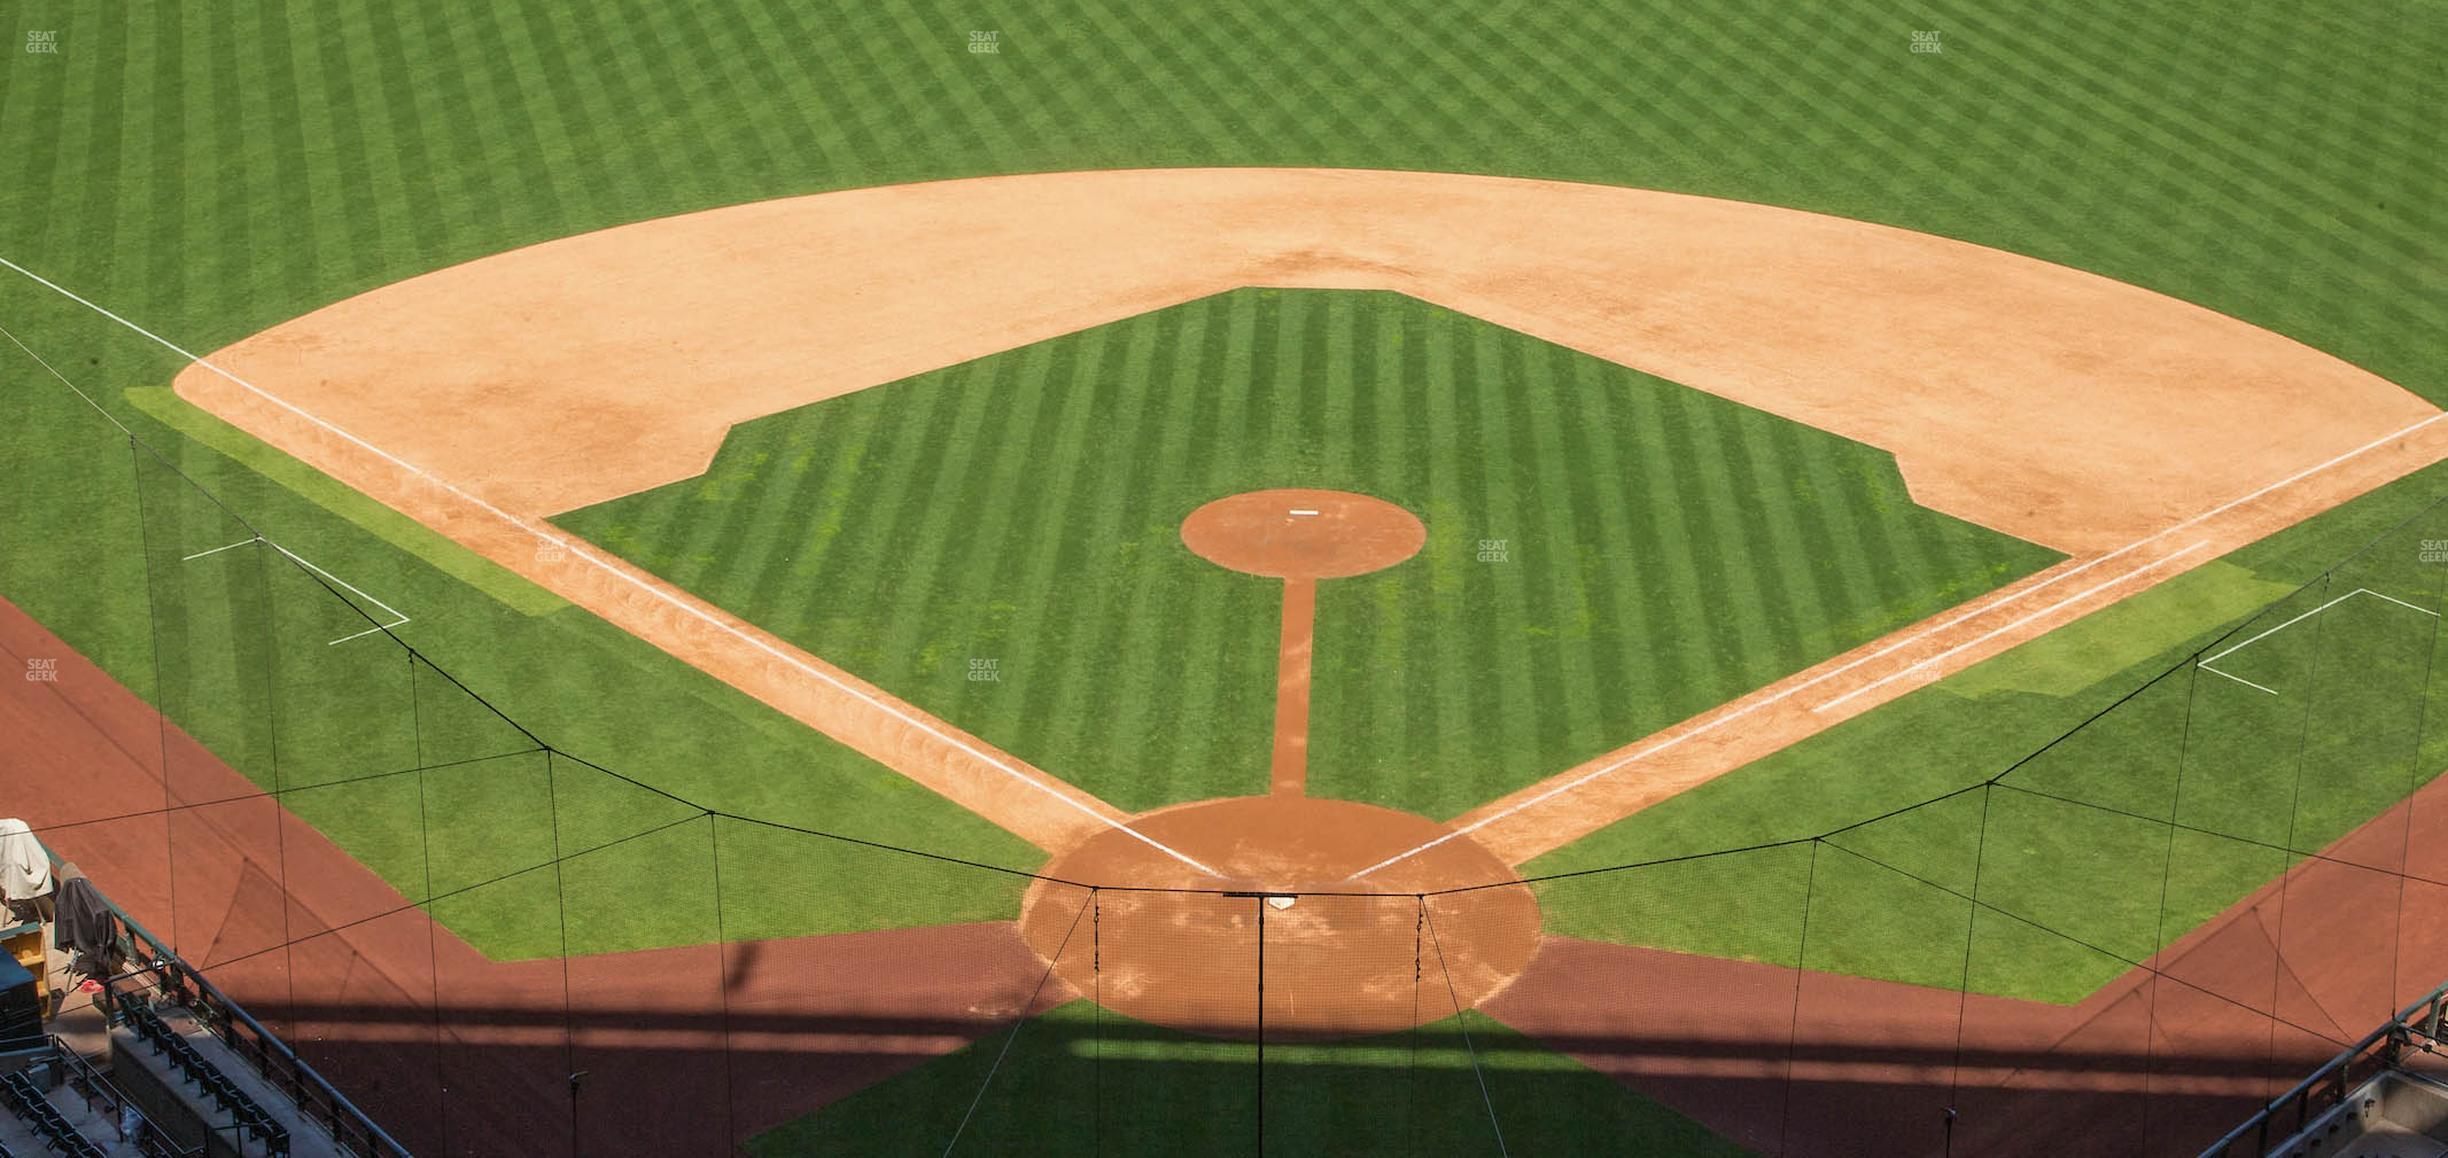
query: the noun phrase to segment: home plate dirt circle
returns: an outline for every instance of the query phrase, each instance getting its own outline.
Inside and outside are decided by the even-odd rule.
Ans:
[[[1527,966],[1539,943],[1539,909],[1527,885],[1501,885],[1421,898],[1424,892],[1514,880],[1512,868],[1466,836],[1454,838],[1355,882],[1349,874],[1452,833],[1446,825],[1411,814],[1357,802],[1288,796],[1217,799],[1162,809],[1133,818],[1129,828],[1217,871],[1213,878],[1120,828],[1107,831],[1058,856],[1043,869],[1044,876],[1096,887],[1093,891],[1039,879],[1024,898],[1020,927],[1025,938],[1074,990],[1125,1016],[1213,1036],[1250,1039],[1260,1033],[1263,911],[1263,1029],[1266,1040],[1330,1039],[1391,1032],[1452,1016],[1497,993]]]
[[[1320,579],[1350,577],[1379,570],[1410,558],[1423,547],[1427,534],[1420,520],[1402,507],[1369,496],[1340,491],[1288,488],[1248,492],[1217,499],[1196,509],[1182,522],[1180,534],[1188,549],[1230,570],[1284,579]]]

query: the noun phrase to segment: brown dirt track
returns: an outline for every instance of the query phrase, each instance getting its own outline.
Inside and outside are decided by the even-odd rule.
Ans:
[[[1438,899],[1423,907],[1412,894],[1508,879],[1507,866],[1470,840],[1451,841],[1370,882],[1368,895],[1311,895],[1278,909],[1255,895],[1240,897],[1163,890],[1235,890],[1255,894],[1355,890],[1344,878],[1360,866],[1448,831],[1440,824],[1406,813],[1355,802],[1274,795],[1192,803],[1143,814],[1131,826],[1224,872],[1224,882],[1203,876],[1119,833],[1101,834],[1040,870],[1061,881],[1128,883],[1129,888],[1098,890],[1093,913],[1101,933],[1100,960],[1084,954],[1072,926],[1089,899],[1085,890],[1044,880],[1030,886],[1020,925],[1027,939],[1075,988],[1132,1017],[1216,1036],[1251,1037],[1259,1031],[1259,920],[1265,919],[1264,1031],[1268,1039],[1365,1036],[1449,1016],[1499,990],[1527,965],[1538,938],[1537,905],[1526,887],[1496,888],[1470,894],[1467,903]],[[1413,980],[1425,969],[1436,999],[1422,1004]]]
[[[642,951],[558,960],[490,961],[412,906],[393,888],[285,810],[12,605],[0,600],[0,663],[15,673],[28,656],[59,659],[58,683],[0,682],[0,796],[63,858],[77,862],[117,904],[175,946],[416,1153],[520,1156],[570,1151],[573,1123],[586,1153],[730,1154],[726,1133],[745,1138],[987,1034],[1025,1006],[1045,968],[1008,922]],[[574,1113],[565,1078],[575,1068],[588,1072]],[[1040,1000],[1068,997],[1055,985]]]
[[[1743,728],[1682,740],[1719,722],[1705,716],[1653,739],[1678,745],[1667,760],[1638,743],[1469,817],[1483,841],[1516,862],[2448,455],[2448,426],[2421,400],[2349,364],[2232,318],[2079,271],[1942,238],[1772,207],[1631,189],[1445,174],[1239,168],[1039,174],[848,191],[689,214],[541,244],[389,285],[265,331],[181,373],[180,395],[1052,852],[1120,822],[1120,811],[660,581],[548,529],[548,514],[700,473],[733,423],[1244,284],[1397,290],[1887,449],[1921,503],[2076,555],[2065,566],[1982,602],[1996,615],[1899,633],[1725,710],[1757,713]],[[2027,613],[2011,599],[2089,570]]]
[[[567,978],[555,962],[488,963],[414,911],[367,921],[402,904],[398,894],[251,788],[16,608],[0,600],[0,662],[60,658],[58,684],[0,681],[0,791],[57,852],[80,863],[110,895],[207,966],[210,975],[420,1152],[528,1154],[564,1151],[573,1122],[563,1076],[572,1065],[590,1072],[575,1117],[586,1152],[726,1152],[702,1132],[719,1124],[744,1137],[980,1035],[1021,1006],[1044,966],[1008,925],[962,926],[574,959]],[[2092,1130],[2129,1129],[2133,1153],[2187,1155],[2422,989],[2448,948],[2446,777],[2184,938],[2155,961],[2164,978],[2137,969],[2075,1006],[2061,1007],[1560,938],[1544,938],[1525,970],[1486,1002],[1485,1012],[1755,1148],[1796,1154],[1939,1155],[1949,1088],[1961,1084],[1955,1154],[2099,1153]],[[164,758],[177,796],[217,801],[164,817]],[[1214,939],[1183,936],[1177,952],[1214,954]],[[176,900],[163,849],[176,825]],[[2404,866],[2410,880],[2357,865]],[[2396,926],[2369,915],[2395,904]],[[1282,968],[1326,967],[1293,955]]]
[[[1049,872],[1094,883],[1218,885],[1120,827],[1159,837],[1263,891],[1319,884],[1326,865],[1393,895],[1481,880],[1667,797],[2448,455],[2439,411],[2366,372],[2229,318],[2093,276],[1957,242],[1792,211],[1634,190],[1428,174],[1239,170],[1047,175],[865,190],[702,213],[549,243],[386,287],[249,338],[180,376],[179,394],[1059,855]],[[548,530],[544,515],[699,472],[734,422],[1176,302],[1245,284],[1394,289],[1891,450],[1921,503],[2073,554],[2067,563],[1475,810],[1450,829],[1413,818],[1341,830],[1320,810],[1240,815],[1267,800],[1214,802],[1135,819],[658,580]],[[1261,912],[1253,897],[1218,915],[1159,894],[1104,890],[1093,911],[1115,954],[1089,979],[1115,1008],[1179,1026],[1230,1026],[1258,962],[1215,954]],[[1418,944],[1374,897],[1266,911],[1287,955],[1263,1005],[1272,1032],[1335,1034],[1408,1023],[1391,989],[1367,983],[1415,957]],[[1450,914],[1465,1005],[1489,996],[1534,1028],[1544,964],[1585,952],[1553,940],[1537,951],[1535,907],[1480,923]],[[1845,1035],[1890,1017],[1914,1051],[1935,1029],[1898,988],[1838,978],[1802,983],[1829,993]],[[1082,976],[1052,922],[1079,916],[1039,886],[1019,928],[1075,984]],[[1700,974],[1742,994],[1754,981],[1711,964]],[[1831,1125],[1878,1112],[1839,1097]],[[1927,1086],[1926,1055],[1895,1080]]]

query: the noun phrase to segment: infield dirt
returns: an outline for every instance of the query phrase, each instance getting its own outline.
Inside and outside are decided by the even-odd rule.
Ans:
[[[752,204],[604,230],[455,266],[351,298],[244,340],[180,375],[179,394],[1054,853],[1123,823],[1120,810],[547,525],[548,515],[700,473],[734,423],[1242,285],[1395,290],[1889,450],[1921,504],[2072,554],[2069,562],[1472,812],[1462,827],[1514,864],[2448,455],[2448,426],[2428,403],[2343,361],[2235,319],[2099,276],[1945,238],[1774,207],[1640,190],[1492,177],[1348,170],[1232,169],[1036,174],[867,189]]]

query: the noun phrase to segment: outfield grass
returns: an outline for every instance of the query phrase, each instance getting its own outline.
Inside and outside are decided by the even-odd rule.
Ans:
[[[0,251],[201,352],[364,289],[536,240],[718,204],[903,180],[1097,166],[1307,164],[1450,170],[1587,180],[1731,197],[1863,218],[2009,249],[2161,290],[2311,343],[2439,400],[2448,400],[2446,154],[2434,147],[2430,113],[2448,99],[2448,21],[2432,8],[1939,2],[1902,11],[1874,3],[1433,5],[1412,0],[1325,10],[1284,0],[1172,11],[1106,1],[1045,4],[999,18],[1000,55],[966,54],[966,33],[989,19],[924,0],[818,10],[778,3],[644,7],[453,0],[408,7],[341,0],[314,9],[241,0],[207,9],[13,0],[7,27],[60,30],[58,56],[11,54],[0,70]],[[560,745],[726,808],[1026,864],[1030,850],[591,617],[489,599],[394,536],[361,530],[336,491],[270,477],[143,415],[121,391],[166,386],[179,363],[0,273],[0,321],[55,359],[107,407],[292,546],[418,616],[402,635]],[[2137,663],[2082,676],[2062,658],[2027,691],[1989,679],[1977,704],[1940,685],[1681,798],[1560,856],[1607,862],[1749,834],[1816,831],[1983,778],[2132,685]],[[125,444],[10,348],[0,348],[0,590],[140,692],[157,697]],[[2318,564],[2242,551],[2237,564],[2267,579],[2299,578],[2365,537],[2367,503],[2288,538]],[[885,890],[770,909],[807,927],[899,902]],[[341,839],[402,878],[414,870],[394,828],[377,825]],[[2448,479],[2436,471],[2390,489],[2382,504],[2434,494]],[[1943,54],[1910,54],[1913,29],[1941,30]]]
[[[125,420],[173,460],[132,452],[123,437],[54,446],[37,436],[101,422],[70,394],[12,375],[13,422],[0,424],[0,472],[6,594],[52,618],[61,634],[155,704],[231,766],[325,832],[410,898],[467,890],[437,913],[481,950],[510,958],[559,954],[565,917],[555,892],[527,869],[634,835],[658,831],[697,810],[568,759],[549,779],[537,738],[715,809],[1029,869],[1043,858],[1037,849],[588,614],[527,592],[514,603],[489,597],[523,582],[501,571],[479,588],[443,569],[471,565],[464,557],[429,566],[398,548],[419,533],[374,516],[372,530],[330,517],[365,500],[280,458],[277,479],[243,470],[136,411]],[[775,936],[983,919],[1017,911],[1011,891],[879,888],[798,895],[744,891],[738,919]],[[589,854],[598,876],[635,886],[571,889],[572,951],[596,952],[711,940],[711,928],[651,919],[635,898],[655,895],[656,860],[673,850],[647,840]],[[414,617],[397,633],[434,660],[418,661],[380,634],[332,644],[373,625],[324,579],[258,546],[185,557],[247,540],[252,530],[181,477],[179,469],[213,481],[228,506],[320,567]],[[852,847],[811,838],[776,852],[775,872],[883,881],[893,872]],[[228,789],[179,764],[170,773],[187,799],[220,799]],[[134,355],[124,338],[76,321],[98,354]],[[500,718],[476,697],[501,701],[535,736]],[[36,301],[20,313],[49,318],[59,305]],[[171,358],[138,359],[167,375]]]
[[[1798,948],[1795,915],[1810,896],[1813,967],[1952,988],[1963,979],[1971,894],[1986,904],[1970,984],[1984,992],[2072,1002],[2269,880],[2300,855],[2323,848],[2448,766],[2448,709],[2439,703],[2436,619],[2356,591],[2377,591],[2437,610],[2448,568],[2424,561],[2422,541],[2448,539],[2448,512],[2431,508],[2448,475],[2438,465],[2299,526],[1627,819],[1523,867],[1528,874],[1569,873],[1799,838],[1907,810],[1832,837],[1814,887],[1798,866],[1807,846],[1575,877],[1541,887],[1547,928],[1570,935],[1790,964]],[[2281,693],[2273,695],[2191,666],[2190,656],[2211,654],[2295,621],[2213,665]],[[1913,807],[2004,774],[1985,803],[1978,789]],[[2068,670],[2115,672],[2075,686]],[[1734,899],[1702,906],[1669,902],[1699,896]],[[2135,659],[2134,639],[2158,640]]]
[[[1914,505],[1888,453],[1403,296],[1381,293],[1243,289],[740,425],[702,476],[562,515],[557,521],[651,571],[1127,809],[1263,791],[1267,780],[1281,583],[1218,569],[1180,544],[1179,522],[1208,499],[1281,485],[1359,491],[1413,510],[1429,528],[1420,556],[1382,572],[1320,587],[1309,791],[1452,816],[2048,565],[2056,553]],[[998,681],[969,679],[979,658],[998,661]],[[1481,558],[1489,540],[1502,540],[1503,562]]]

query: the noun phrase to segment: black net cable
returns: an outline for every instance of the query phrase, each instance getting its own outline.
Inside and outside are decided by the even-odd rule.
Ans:
[[[1944,1153],[1951,1155],[1958,1112],[1964,1047],[1964,1028],[1969,1006],[1970,984],[1973,952],[1980,909],[1978,903],[1981,874],[1986,851],[1986,837],[1994,785],[1983,785],[1981,817],[1977,836],[1971,892],[1974,903],[1967,906],[1967,925],[1958,991],[1958,1007],[1953,1061],[1950,1070],[1947,1104],[1944,1109]]]
[[[2312,616],[2312,641],[2304,679],[2303,709],[2298,727],[2294,774],[2288,809],[2286,847],[2293,848],[2302,804],[2302,781],[2308,757],[2312,717],[2321,676],[2321,644],[2328,615],[2325,610]],[[2291,867],[2282,863],[2278,884],[2278,904],[2273,941],[2269,1015],[2268,1060],[2274,1069],[2280,1059],[2278,1031],[2284,1020],[2280,1012],[2281,995],[2288,968],[2286,950],[2286,932],[2288,914],[2287,893],[2294,874]],[[2318,595],[2328,595],[2331,584],[2325,574]]]
[[[2181,812],[2185,768],[2191,756],[2193,710],[2200,684],[2198,662],[2187,667],[2183,718],[2180,727],[2163,854],[2161,887],[2155,916],[2152,949],[2154,958],[2168,946],[2166,920],[2175,864],[2175,844]],[[2159,978],[2155,972],[2146,980],[2144,1042],[2144,1073],[2145,1095],[2141,1100],[2142,1129],[2145,1138],[2150,1137],[2152,1100],[2146,1095],[2157,1064]]]
[[[132,430],[99,404],[96,400],[55,368],[51,363],[29,347],[4,325],[0,325],[0,334],[37,363],[47,372],[65,386],[90,408],[132,440],[136,438]]]
[[[2413,872],[2392,869],[2331,855],[2325,851],[2298,848],[2192,824],[2173,822],[2109,805],[2056,794],[2001,781],[1992,786],[2023,795],[2150,823],[2168,829],[2172,840],[2176,832],[2187,832],[2207,836],[2304,860],[2332,864],[2369,871],[2416,882],[2448,887],[2448,881]]]
[[[1091,959],[1092,1079],[1092,1120],[1091,1124],[1094,1152],[1101,1156],[1104,1118],[1103,1099],[1104,1061],[1102,1011],[1104,1007],[1101,943],[1101,891],[1091,888],[1089,896],[1092,930]]]
[[[1423,945],[1426,916],[1426,899],[1424,895],[1415,895],[1415,919],[1411,1017],[1407,1040],[1405,1139],[1407,1152],[1416,1153],[1418,1136],[1419,1047],[1421,1034],[1420,991],[1424,981]]]
[[[1087,914],[1094,897],[1093,889],[1076,912],[1039,980],[1015,1015],[1012,1025],[978,1089],[941,1152],[947,1158],[953,1151],[975,1114],[1023,1026],[1030,1020],[1039,998],[1054,974],[1056,966],[1081,921]]]
[[[1265,989],[1267,896],[1253,895],[1252,900],[1256,923],[1256,946],[1255,1023],[1256,1027],[1255,1070],[1256,1103],[1255,1126],[1256,1152],[1263,1154],[1266,1140],[1265,1123],[1266,1090],[1265,1071],[1266,1026],[1265,1022],[1266,1002]]]
[[[279,739],[281,732],[278,662],[280,651],[270,576],[262,551],[254,552],[256,595],[263,615],[265,700],[264,712],[273,797],[277,800],[283,787]],[[275,870],[279,891],[282,984],[288,1000],[290,1032],[295,1033],[298,1015],[293,946],[298,942],[291,925],[292,905],[286,870],[286,824],[277,812],[272,819]]]
[[[156,702],[162,699],[161,618],[154,589],[151,561],[151,533],[142,480],[142,455],[147,452],[140,439],[129,433],[131,488],[136,506],[140,548],[144,555],[146,577],[144,586],[147,604],[148,647]],[[172,825],[164,820],[165,877],[168,894],[168,944],[174,953],[179,951],[176,855]],[[170,774],[170,723],[165,712],[154,711],[158,744],[157,758],[163,793],[163,815],[167,815],[175,805]]]
[[[570,852],[563,857],[518,868],[420,899],[412,900],[372,914],[327,926],[313,936],[321,936],[363,926],[388,917],[426,907],[438,902],[475,893],[484,888],[549,868],[558,869],[562,863],[658,834],[664,831],[707,818],[705,814],[680,817],[655,826]],[[282,949],[284,945],[272,945],[214,962],[213,969],[243,962]]]
[[[2437,657],[2443,612],[2448,612],[2448,567],[2438,567],[2431,603],[2431,633],[2426,645],[2422,681],[2423,695],[2417,699],[2407,763],[2407,775],[2401,805],[2404,815],[2400,833],[2398,872],[2396,876],[2398,893],[2391,938],[2390,987],[2391,1005],[2402,991],[2404,914],[2413,854],[2414,813],[2417,807],[2416,793],[2421,785],[2423,740],[2431,719],[2427,708],[2437,673]]]
[[[546,786],[553,852],[554,896],[560,951],[557,961],[561,984],[563,1010],[562,1029],[564,1068],[568,1082],[571,1154],[576,1155],[580,1148],[580,1115],[579,1100],[584,1073],[578,1069],[569,972],[567,894],[560,840],[560,818],[557,790],[557,769],[549,753],[546,758]]]
[[[1810,920],[1815,895],[1816,869],[1822,841],[1814,838],[1811,844],[1795,958],[1794,981],[1785,1074],[1779,1104],[1778,1148],[1781,1156],[1788,1151],[1792,1100],[1798,1059],[1799,1024],[1802,1004],[1802,985],[1808,970],[1808,940]]]
[[[2118,699],[2085,720],[2067,729],[1988,780],[1959,788],[1881,815],[1850,823],[1815,835],[1677,857],[1542,876],[1492,882],[1434,891],[1431,895],[1536,882],[1659,864],[1708,856],[1753,851],[1796,844],[1831,836],[1922,806],[1939,802],[1998,781],[2118,707],[2149,686],[2154,680]],[[1102,888],[1123,891],[1127,886],[1063,880],[1031,872],[939,855],[920,850],[810,829],[719,811],[635,779],[571,753],[556,748],[536,737],[537,747],[560,757],[574,760],[598,771],[692,808],[701,809],[711,814],[750,823],[764,824],[806,834],[955,863],[1036,879],[1050,880],[1082,888]],[[2365,544],[2315,577],[2274,602],[2273,606],[2306,591],[2325,586],[2335,571],[2370,552],[2397,530],[2414,523],[2425,515],[2448,506],[2448,498],[2443,498],[2398,522],[2386,532]],[[251,530],[255,528],[209,490],[186,475],[157,450],[138,436],[127,434],[130,444],[163,465],[190,488]],[[417,656],[438,674],[447,679],[501,720],[532,738],[533,734],[488,699],[468,688],[449,672],[425,657]],[[2181,664],[2195,664],[2205,654],[2243,630],[2253,620],[2249,618],[2195,649]],[[334,597],[363,615],[363,609],[343,596],[320,576],[307,568],[299,569],[331,592]],[[1151,891],[1221,894],[1230,890],[1184,888],[1147,889]],[[1347,893],[1334,891],[1305,891],[1299,895],[1378,895],[1354,890]],[[384,628],[383,633],[395,643],[415,654],[415,650]],[[256,530],[257,537],[274,546],[279,545]],[[61,381],[74,391],[75,385],[63,377]],[[379,627],[379,623],[368,616],[369,624]],[[110,417],[106,411],[101,411],[106,418]]]
[[[287,796],[408,776],[420,776],[425,773],[485,763],[509,757],[531,755],[548,751],[538,748],[436,763],[431,765],[363,774],[278,790],[262,790],[202,800],[182,802],[161,808],[150,808],[48,824],[33,829],[36,833],[57,832],[130,820],[189,812],[212,807],[256,801],[278,800]],[[534,867],[542,867],[546,862],[539,861]]]
[[[1828,841],[1827,846],[1874,865],[1966,901],[1984,910],[2060,938],[2131,968],[2146,970],[2150,976],[2163,978],[2255,1016],[2272,1016],[2239,1000],[2165,972],[2149,962],[2137,960],[1994,904],[1979,901],[1960,891],[1836,842]],[[2345,1048],[2353,1043],[2334,1034],[2289,1022],[2282,1023]]]
[[[1456,1021],[1489,1121],[1501,1158],[1509,1158],[1509,1152],[1485,1077],[1468,1026],[1468,1010],[1461,1004],[1441,948],[1441,938],[1438,934],[1432,913],[1423,909],[1426,928],[1456,1015]]]
[[[433,1056],[436,1086],[441,1095],[436,1098],[437,1128],[447,1147],[450,1136],[449,1111],[449,1078],[445,1047],[448,1031],[442,1005],[440,957],[436,921],[429,911],[423,923],[426,933],[433,1028]],[[413,756],[418,764],[417,775],[420,853],[424,894],[433,894],[432,871],[431,822],[427,806],[427,787],[424,763],[424,716],[421,681],[417,678],[418,661],[412,653],[403,654],[409,670]]]
[[[2188,831],[2284,853],[2289,857],[2348,865],[2394,876],[2397,896],[2391,944],[2402,949],[2409,888],[2416,881],[2448,888],[2448,882],[2425,877],[2412,862],[2414,792],[2421,786],[2428,695],[2437,676],[2436,651],[2440,641],[2439,614],[2434,611],[2430,649],[2424,656],[2404,798],[2403,835],[2396,869],[2378,869],[2323,852],[2294,849],[2300,838],[2317,689],[2322,686],[2323,624],[2313,624],[2312,659],[2298,731],[2288,820],[2284,840],[2277,844],[2186,823],[2181,819],[2188,765],[2194,762],[2194,709],[2203,682],[2197,678],[2204,656],[2253,627],[2260,615],[2245,618],[2187,656],[1986,779],[1869,818],[1848,823],[1816,835],[1575,871],[1453,887],[1416,894],[1413,1017],[1410,1027],[1407,1098],[1416,1118],[1422,1028],[1419,1019],[1426,950],[1435,951],[1500,1152],[1506,1147],[1490,1089],[1468,1027],[1468,1011],[1461,1007],[1426,900],[1430,897],[1725,857],[1810,843],[1811,851],[1797,939],[1796,974],[1779,1129],[1779,1149],[1788,1145],[1798,1060],[1799,1020],[1815,894],[1816,869],[1820,844],[1830,844],[1853,856],[1970,902],[1964,957],[1959,977],[1956,1042],[1948,1089],[1949,1148],[1956,1101],[1962,1090],[1972,962],[1978,921],[1984,909],[2147,972],[2145,1067],[2155,1063],[2158,986],[2162,978],[2270,1020],[2269,1061],[2279,1061],[2279,1028],[2285,1026],[2330,1042],[2334,1035],[2300,1025],[2280,1015],[2280,999],[2288,965],[2285,948],[2287,892],[2292,866],[2281,869],[2277,883],[2276,944],[2269,1010],[2265,1014],[2243,1002],[2164,972],[2155,962],[2166,945],[2179,835]],[[218,970],[280,951],[293,1031],[301,1017],[293,948],[314,937],[358,926],[550,866],[554,872],[554,901],[559,923],[564,1055],[570,1078],[571,1149],[581,1146],[578,1103],[580,1051],[571,1014],[574,1007],[568,955],[572,943],[563,862],[703,818],[708,820],[716,899],[717,960],[723,976],[722,1032],[726,1120],[733,1112],[737,1092],[731,1057],[732,1021],[727,932],[722,912],[720,821],[728,820],[1015,877],[1088,889],[1084,910],[1090,923],[1094,1006],[1093,1105],[1096,1142],[1101,1151],[1104,1110],[1101,931],[1101,891],[1230,895],[1222,889],[1093,884],[707,808],[674,793],[553,747],[449,672],[416,651],[315,568],[281,547],[162,453],[126,427],[5,327],[0,332],[123,434],[130,448],[139,534],[146,556],[145,592],[156,702],[163,701],[164,659],[163,598],[166,592],[152,559],[156,529],[147,513],[147,470],[155,466],[168,474],[152,476],[163,486],[183,485],[253,534],[252,543],[278,551],[289,565],[322,589],[327,596],[364,618],[370,628],[401,649],[410,665],[410,707],[415,746],[412,767],[358,775],[310,785],[287,786],[279,737],[286,731],[280,677],[286,658],[278,645],[279,623],[268,562],[258,550],[254,581],[267,618],[257,634],[273,642],[262,662],[270,683],[262,722],[272,738],[269,749],[271,790],[206,801],[183,802],[172,780],[172,746],[175,724],[167,711],[154,711],[162,785],[163,807],[45,827],[45,833],[156,815],[168,817],[210,806],[264,799],[281,805],[293,793],[416,773],[423,898],[299,937],[291,922],[286,859],[288,814],[273,816],[273,860],[283,901],[279,924],[280,943],[232,956],[209,967]],[[1990,807],[1998,786],[2024,795],[2167,825],[2152,951],[2140,962],[1980,898]],[[426,798],[427,771],[533,752],[545,752],[548,803],[553,812],[551,859],[440,894],[434,893],[431,821]],[[2094,801],[2076,799],[2019,783],[2014,774],[2175,674],[2178,666],[2189,668],[2168,815],[2161,818]],[[1982,791],[1982,817],[1969,895],[1885,862],[1835,838],[1868,825],[1977,790]],[[584,849],[564,851],[557,778],[559,760],[565,760],[688,807],[694,814]],[[421,665],[534,745],[524,751],[425,765],[427,737],[419,676],[414,669]],[[2261,615],[2309,592],[2324,596],[2336,586],[2343,568],[2372,554],[2399,531],[2448,507],[2448,498],[2432,502],[2263,609]],[[426,925],[433,989],[437,1079],[443,1078],[443,1024],[437,922],[428,913]],[[1259,901],[1258,1083],[1260,1115],[1265,1109],[1265,905]],[[168,942],[175,953],[179,946],[178,883],[175,824],[165,823],[163,842],[170,894]],[[1035,1004],[1035,993],[1012,1027],[952,1140],[957,1144]],[[2401,953],[2393,952],[2387,968],[2393,998],[2402,966]],[[1318,890],[1292,895],[1383,897],[1373,892]],[[1076,913],[1060,944],[1068,946],[1082,914]],[[1053,975],[1052,961],[1037,985],[1041,993]],[[2439,607],[2448,590],[2434,590],[2433,606]],[[2448,586],[2448,569],[2436,582]],[[2150,1102],[2143,1099],[2146,1127]],[[448,1098],[443,1099],[442,1113],[448,1114]]]
[[[708,827],[717,969],[717,993],[720,1004],[720,1027],[724,1132],[725,1139],[737,1140],[735,1114],[736,1088],[731,1039],[732,1018],[730,1005],[732,977],[723,909],[722,860],[719,833],[721,822],[709,814],[704,817]]]

